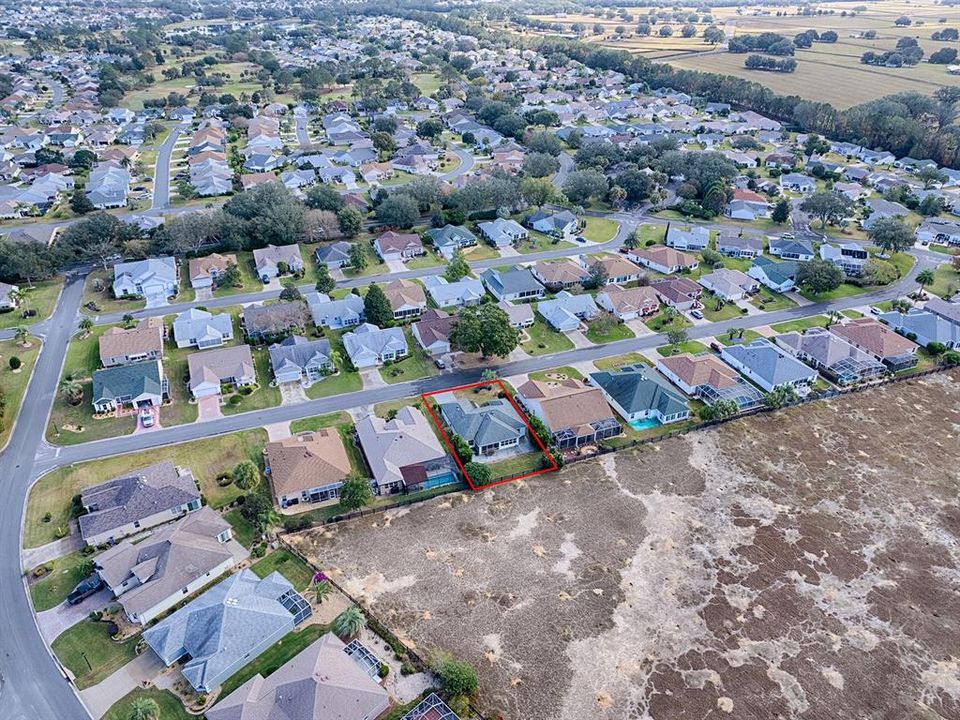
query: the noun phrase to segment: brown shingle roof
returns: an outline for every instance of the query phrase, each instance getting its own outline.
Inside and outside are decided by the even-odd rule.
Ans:
[[[518,388],[517,392],[521,397],[538,400],[548,426],[555,432],[570,428],[578,428],[589,423],[610,418],[614,415],[600,389],[588,386],[580,380],[571,378],[558,382],[549,382],[534,380],[529,380]]]
[[[739,378],[737,372],[713,355],[707,355],[695,356],[688,353],[678,355],[664,358],[658,362],[672,372],[683,382],[689,386],[694,387],[705,384],[718,389],[737,386]]]
[[[894,330],[871,318],[863,317],[851,321],[845,324],[832,326],[831,331],[855,345],[881,358],[887,358],[914,352],[918,346],[913,342],[898,334]]]
[[[191,281],[209,276],[212,270],[219,272],[223,272],[228,266],[237,264],[237,259],[235,254],[227,254],[223,255],[216,253],[204,257],[191,259],[189,262],[189,274]]]
[[[265,449],[275,499],[299,493],[306,490],[344,480],[351,472],[351,464],[339,432],[333,428],[323,428],[314,432],[310,432],[268,444]]]
[[[426,297],[423,287],[418,283],[411,281],[402,279],[398,279],[389,283],[384,286],[383,291],[389,302],[393,310],[397,310],[405,305],[426,305]]]
[[[162,354],[164,328],[162,318],[153,317],[141,320],[136,327],[129,329],[114,327],[109,328],[99,339],[99,348],[101,363],[106,366],[108,359],[153,352]]]

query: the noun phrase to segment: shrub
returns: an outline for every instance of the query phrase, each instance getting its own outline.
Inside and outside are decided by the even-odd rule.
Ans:
[[[17,370],[21,368],[22,362],[19,357],[15,356],[11,356],[9,359],[9,365],[12,370]]]
[[[245,396],[249,396],[255,389],[251,386],[243,386],[238,389],[239,394]]]
[[[251,557],[256,558],[261,558],[265,556],[266,552],[266,547],[263,543],[259,543],[253,547],[250,553]]]
[[[380,678],[386,678],[389,673],[389,666],[385,663],[381,663],[379,669],[379,674],[378,672]]]
[[[45,523],[49,523],[52,519],[52,515],[50,512],[46,512],[43,517],[43,522]]]
[[[218,486],[223,487],[228,486],[233,483],[233,477],[231,472],[225,472],[218,475],[216,479]]]
[[[297,532],[308,528],[311,526],[311,522],[308,516],[304,514],[305,515],[292,516],[285,518],[283,522],[284,530],[288,532]]]
[[[228,405],[236,406],[240,404],[242,400],[241,396],[237,395],[231,395],[228,401]]]

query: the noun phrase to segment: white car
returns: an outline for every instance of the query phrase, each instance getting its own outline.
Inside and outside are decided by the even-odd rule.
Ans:
[[[142,411],[140,417],[142,427],[147,428],[154,426],[155,421],[153,413],[149,411]]]

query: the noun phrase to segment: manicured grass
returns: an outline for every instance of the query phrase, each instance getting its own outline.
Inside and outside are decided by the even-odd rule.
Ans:
[[[516,250],[522,254],[528,254],[541,252],[552,250],[566,249],[575,247],[573,243],[557,239],[535,231],[530,230],[529,233],[529,238],[520,242],[516,246]]]
[[[557,380],[559,375],[579,380],[583,380],[583,374],[575,368],[568,366],[564,366],[545,370],[528,373],[531,380],[546,381],[550,381]]]
[[[785,295],[773,292],[761,284],[760,291],[753,296],[749,302],[756,307],[767,312],[772,312],[797,306],[795,302]]]
[[[299,419],[292,421],[290,426],[291,432],[295,434],[343,424],[351,424],[350,416],[344,412],[336,412],[320,416]]]
[[[600,370],[615,370],[622,367],[641,364],[651,367],[653,363],[645,356],[636,352],[630,352],[625,354],[599,359],[594,361],[594,365]]]
[[[604,328],[602,324],[592,323],[588,323],[588,328],[584,335],[592,342],[600,344],[633,338],[635,335],[631,329],[624,323],[613,321]]]
[[[243,293],[256,292],[260,290],[262,286],[255,274],[255,270],[252,252],[245,251],[236,253],[237,259],[237,264],[241,277],[241,281],[239,286],[225,286],[214,289],[213,294],[216,297],[225,297]]]
[[[853,297],[867,292],[868,288],[861,287],[853,284],[844,282],[840,286],[833,290],[820,293],[814,293],[804,290],[800,293],[803,297],[813,302],[820,303],[848,297]]]
[[[258,386],[250,395],[236,395],[241,398],[239,403],[233,404],[229,401],[221,407],[224,415],[232,415],[238,413],[264,409],[280,405],[282,397],[278,387],[271,385],[272,375],[270,368],[269,355],[266,345],[252,348]]]
[[[955,255],[960,254],[960,247],[950,246],[935,244],[931,244],[926,248],[930,251],[948,255]]]
[[[438,90],[442,82],[440,77],[434,73],[415,73],[410,78],[411,82],[418,87],[424,96],[430,96]]]
[[[279,549],[270,553],[253,564],[250,568],[258,577],[263,578],[276,570],[293,584],[298,591],[302,592],[310,585],[313,575],[313,570],[299,558],[285,549]]]
[[[705,291],[701,301],[703,305],[702,311],[706,319],[712,322],[718,322],[744,316],[739,306],[732,302],[724,302],[718,311],[716,308],[718,299],[713,293]]]
[[[742,337],[736,334],[732,337],[727,333],[724,333],[716,337],[717,341],[726,346],[737,344],[747,344],[758,338],[763,337],[757,332],[750,329],[745,329]]]
[[[563,334],[552,329],[538,317],[533,325],[523,330],[527,338],[525,341],[521,341],[520,346],[524,351],[533,356],[549,355],[574,348],[573,342]]]
[[[70,520],[71,499],[84,488],[113,478],[124,473],[169,459],[177,466],[191,468],[205,498],[212,507],[221,507],[235,499],[244,492],[232,484],[222,488],[216,481],[217,474],[234,468],[241,460],[250,459],[258,464],[262,464],[262,449],[267,441],[266,432],[260,428],[252,430],[154,449],[147,452],[116,456],[60,468],[43,476],[32,488],[28,500],[24,536],[24,547],[37,547],[57,539],[57,527],[66,528]],[[42,521],[47,511],[53,516],[48,524]]]
[[[544,453],[540,451],[536,451],[516,455],[496,462],[484,463],[490,471],[492,481],[504,478],[515,477],[544,468],[546,460]]]
[[[249,549],[259,536],[259,531],[252,523],[243,516],[240,509],[236,508],[223,514],[224,519],[231,525],[234,537],[240,544]]]
[[[0,313],[0,329],[14,328],[20,325],[29,325],[46,319],[52,314],[64,282],[59,278],[47,281],[39,281],[31,285],[23,284],[19,286],[20,290],[24,295],[19,308],[6,312]],[[24,310],[36,311],[36,315],[27,318],[21,317]]]
[[[801,332],[813,327],[824,327],[828,320],[826,316],[820,315],[802,318],[773,325],[771,327],[776,333]]]
[[[220,698],[224,698],[257,674],[267,677],[313,643],[328,631],[327,625],[313,624],[288,634],[226,680],[221,687]],[[166,720],[165,715],[161,720]]]
[[[360,391],[363,387],[362,378],[358,372],[347,372],[342,370],[336,374],[329,376],[305,389],[305,393],[309,399],[313,399]]]
[[[952,264],[942,264],[934,270],[935,279],[934,283],[926,288],[926,291],[932,294],[943,298],[948,299],[960,289],[960,273],[953,269]]]
[[[689,340],[677,346],[669,345],[664,345],[657,348],[658,354],[666,357],[677,354],[685,353],[696,354],[709,351],[709,348],[703,344],[695,340]]]
[[[56,607],[66,600],[67,596],[79,582],[92,572],[92,558],[78,551],[59,558],[50,563],[53,567],[48,574],[30,585],[31,598],[36,612],[41,612]]]
[[[356,238],[349,241],[352,243],[361,245],[368,264],[362,271],[358,272],[351,267],[347,267],[343,269],[343,273],[347,278],[375,276],[388,274],[388,268],[386,264],[377,257],[368,238],[361,239]],[[315,283],[315,278],[304,281]],[[309,269],[312,263],[308,263]]]
[[[604,243],[612,239],[616,234],[619,228],[619,223],[611,219],[589,216],[585,218],[585,225],[581,233],[583,237],[592,242]]]
[[[112,294],[112,285],[114,278],[113,270],[104,270],[100,269],[90,273],[86,279],[82,301],[82,312],[93,315],[118,312],[125,313],[142,309],[146,306],[144,299],[115,299]],[[86,305],[91,302],[100,307],[98,311],[87,309]],[[98,281],[101,285],[102,290],[96,290]]]
[[[195,720],[196,716],[189,714],[178,697],[168,690],[148,689],[138,689],[129,693],[111,707],[101,720],[127,720],[131,717],[134,704],[137,700],[142,698],[154,700],[160,709],[160,720]]]
[[[446,261],[440,256],[429,251],[426,255],[408,260],[405,264],[406,269],[411,270],[432,268],[444,265]]]
[[[385,382],[394,384],[437,375],[439,371],[428,353],[420,348],[413,337],[409,328],[405,328],[404,333],[408,347],[410,351],[408,356],[399,361],[382,367],[380,373]]]
[[[137,418],[134,414],[118,417],[109,417],[94,419],[92,415],[92,380],[85,380],[80,383],[83,389],[83,398],[78,406],[70,406],[59,392],[51,409],[50,422],[46,434],[48,440],[54,444],[71,445],[126,435],[132,433],[136,427]]]
[[[906,276],[912,269],[916,261],[916,258],[908,253],[893,253],[887,260],[893,264],[898,270],[900,277]]]
[[[500,256],[496,249],[484,242],[480,242],[477,244],[464,249],[464,254],[469,262],[499,258]]]
[[[642,248],[645,247],[651,241],[656,244],[661,244],[664,240],[666,229],[665,225],[646,224],[640,224],[637,228],[636,232]]]
[[[645,320],[644,323],[649,328],[655,332],[667,332],[673,329],[679,329],[692,326],[692,323],[686,318],[678,313],[671,318],[661,311]]]
[[[30,338],[31,348],[24,348],[13,339],[0,341],[0,393],[3,399],[3,408],[0,414],[0,451],[5,447],[13,430],[23,398],[41,347],[41,342],[35,338]],[[12,370],[8,361],[13,357],[19,358],[22,364],[17,371]]]
[[[64,632],[53,641],[51,648],[63,665],[75,675],[77,688],[81,690],[99,683],[132,660],[136,655],[135,648],[140,636],[133,636],[121,642],[114,641],[108,634],[108,623],[96,622],[86,619]]]
[[[864,316],[861,312],[851,309],[841,310],[842,314],[847,317],[852,319],[856,319],[860,318]]]

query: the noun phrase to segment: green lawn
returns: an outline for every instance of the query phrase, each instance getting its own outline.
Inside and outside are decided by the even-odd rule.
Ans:
[[[252,252],[246,251],[236,253],[237,257],[237,265],[239,269],[241,277],[241,282],[239,286],[226,286],[217,288],[213,291],[214,297],[226,297],[238,294],[252,292],[256,292],[262,289],[261,284],[256,276]]]
[[[530,229],[528,239],[520,242],[516,245],[517,251],[522,254],[528,254],[542,252],[550,250],[568,249],[575,247],[573,243],[557,239]]]
[[[413,337],[409,328],[404,328],[404,333],[409,350],[409,355],[401,360],[382,367],[380,373],[385,382],[392,384],[406,382],[439,374],[439,371],[432,359],[426,351],[422,350]]]
[[[953,269],[952,264],[940,264],[935,271],[935,279],[934,283],[926,288],[929,293],[944,298],[949,298],[960,289],[960,273]]]
[[[343,268],[344,275],[348,278],[365,277],[387,274],[388,270],[387,265],[377,257],[371,246],[369,239],[354,239],[349,242],[358,243],[363,249],[367,262],[366,266],[362,271],[358,272],[351,267]],[[307,282],[315,283],[315,277]],[[308,264],[308,268],[312,265]]]
[[[695,340],[689,340],[676,347],[676,352],[673,345],[664,345],[657,348],[658,354],[666,357],[677,354],[685,353],[696,354],[709,351],[709,348],[703,344]]]
[[[31,598],[36,612],[41,612],[55,607],[62,603],[77,584],[92,572],[91,557],[78,551],[56,559],[49,564],[53,566],[51,571],[43,577],[30,585]]]
[[[611,219],[589,216],[585,218],[585,225],[581,233],[583,237],[592,242],[604,243],[612,239],[616,234],[619,228],[619,223]]]
[[[410,76],[410,81],[420,89],[422,95],[429,97],[438,90],[442,82],[440,77],[434,73],[417,73]]]
[[[351,424],[351,417],[346,412],[336,412],[320,416],[299,419],[292,421],[290,426],[291,432],[295,434],[345,424]]]
[[[31,348],[24,348],[13,339],[0,341],[0,393],[4,402],[0,420],[0,451],[5,447],[13,430],[24,395],[41,347],[40,340],[30,338]],[[9,362],[12,357],[18,357],[22,363],[17,372],[10,368]]]
[[[278,387],[271,385],[272,375],[270,367],[269,354],[266,345],[252,348],[258,386],[250,395],[236,395],[241,398],[240,403],[234,404],[229,401],[222,406],[223,415],[229,415],[274,407],[281,404],[281,393]]]
[[[238,507],[223,514],[224,519],[231,525],[234,537],[240,544],[249,549],[259,536],[259,532],[255,526],[241,514],[241,510]]]
[[[270,553],[253,564],[250,568],[258,577],[263,578],[276,570],[293,584],[298,591],[303,592],[311,583],[313,576],[313,570],[300,559],[285,549],[281,548]]]
[[[520,346],[524,351],[533,356],[554,354],[574,348],[573,342],[563,334],[552,329],[537,316],[533,325],[520,331],[526,335],[527,340],[521,341]]]
[[[112,294],[112,285],[114,277],[113,270],[104,270],[100,269],[90,273],[86,279],[82,301],[82,311],[92,315],[117,312],[124,313],[142,309],[146,306],[144,299],[115,299]],[[98,306],[100,310],[93,310],[86,308],[87,304],[92,302]]]
[[[750,303],[759,309],[770,312],[791,308],[796,306],[796,302],[785,295],[773,292],[761,284],[760,291],[750,299]]]
[[[592,342],[600,344],[633,338],[635,335],[631,329],[624,323],[614,321],[606,324],[606,328],[603,327],[603,323],[588,323],[588,328],[584,335]],[[603,332],[604,328],[607,332]]]
[[[132,660],[136,655],[135,648],[140,636],[134,636],[121,642],[114,641],[108,634],[108,624],[104,622],[96,622],[86,619],[64,632],[53,641],[51,648],[63,665],[75,675],[77,688],[81,690],[99,683]]]
[[[661,225],[647,224],[640,224],[637,229],[637,236],[640,241],[641,247],[646,246],[651,240],[654,243],[662,243],[664,239],[666,230],[665,226]]]
[[[362,390],[363,385],[361,375],[357,372],[347,372],[342,370],[335,375],[331,375],[305,389],[305,393],[309,399],[314,399],[354,392]]]
[[[712,322],[717,322],[741,317],[745,315],[735,303],[731,302],[724,302],[718,311],[717,306],[718,299],[712,292],[704,291],[701,301],[703,305],[702,311],[706,319]]]
[[[52,280],[36,282],[32,285],[19,285],[24,297],[19,308],[8,312],[0,313],[0,329],[8,329],[23,325],[29,325],[46,319],[52,314],[64,282],[60,277]],[[21,313],[25,311],[36,311],[36,315],[24,319]]]
[[[328,630],[327,626],[319,624],[313,624],[288,634],[226,680],[222,685],[219,697],[224,698],[256,675],[268,676],[325,634]],[[164,715],[160,720],[168,720]]]
[[[745,329],[742,337],[737,334],[732,337],[728,333],[724,333],[716,337],[717,341],[724,345],[728,346],[736,344],[747,344],[758,338],[763,337],[757,332],[750,329]]]
[[[517,455],[493,463],[484,463],[490,471],[492,482],[502,478],[515,477],[544,468],[545,457],[542,451],[536,451]]]
[[[893,264],[898,270],[900,277],[906,276],[912,269],[916,261],[916,258],[908,253],[893,253],[887,260]]]
[[[24,547],[37,547],[57,539],[57,529],[69,526],[71,499],[84,488],[153,463],[169,460],[178,466],[191,468],[206,500],[212,507],[219,508],[235,499],[244,492],[232,485],[220,487],[215,477],[246,459],[262,464],[262,449],[267,441],[266,432],[260,428],[196,441],[162,447],[146,452],[115,456],[60,468],[45,475],[32,487],[28,500],[24,536]],[[51,515],[51,522],[42,521],[48,511]]]
[[[531,380],[546,381],[557,380],[561,376],[578,380],[583,380],[583,374],[575,368],[566,366],[528,373]]]
[[[860,318],[864,316],[861,312],[851,309],[847,309],[840,312],[847,317],[852,319],[856,319]]]
[[[142,698],[155,700],[160,709],[159,720],[195,720],[196,716],[189,714],[178,697],[168,690],[148,689],[138,689],[129,693],[111,707],[101,720],[130,720],[134,704],[137,700]]]
[[[867,292],[868,288],[862,287],[844,282],[840,286],[833,290],[820,293],[814,293],[804,290],[800,293],[803,297],[813,302],[820,303],[849,297],[853,297]]]
[[[802,318],[795,320],[780,323],[770,326],[776,333],[801,332],[813,327],[825,327],[828,319],[826,316],[820,315]]]
[[[661,311],[645,320],[644,324],[653,331],[658,333],[663,332],[668,332],[669,330],[686,328],[692,326],[692,323],[686,318],[678,313],[671,318]]]
[[[622,367],[641,364],[651,367],[653,363],[645,356],[636,352],[630,352],[624,354],[595,360],[594,365],[600,370],[615,370]]]

